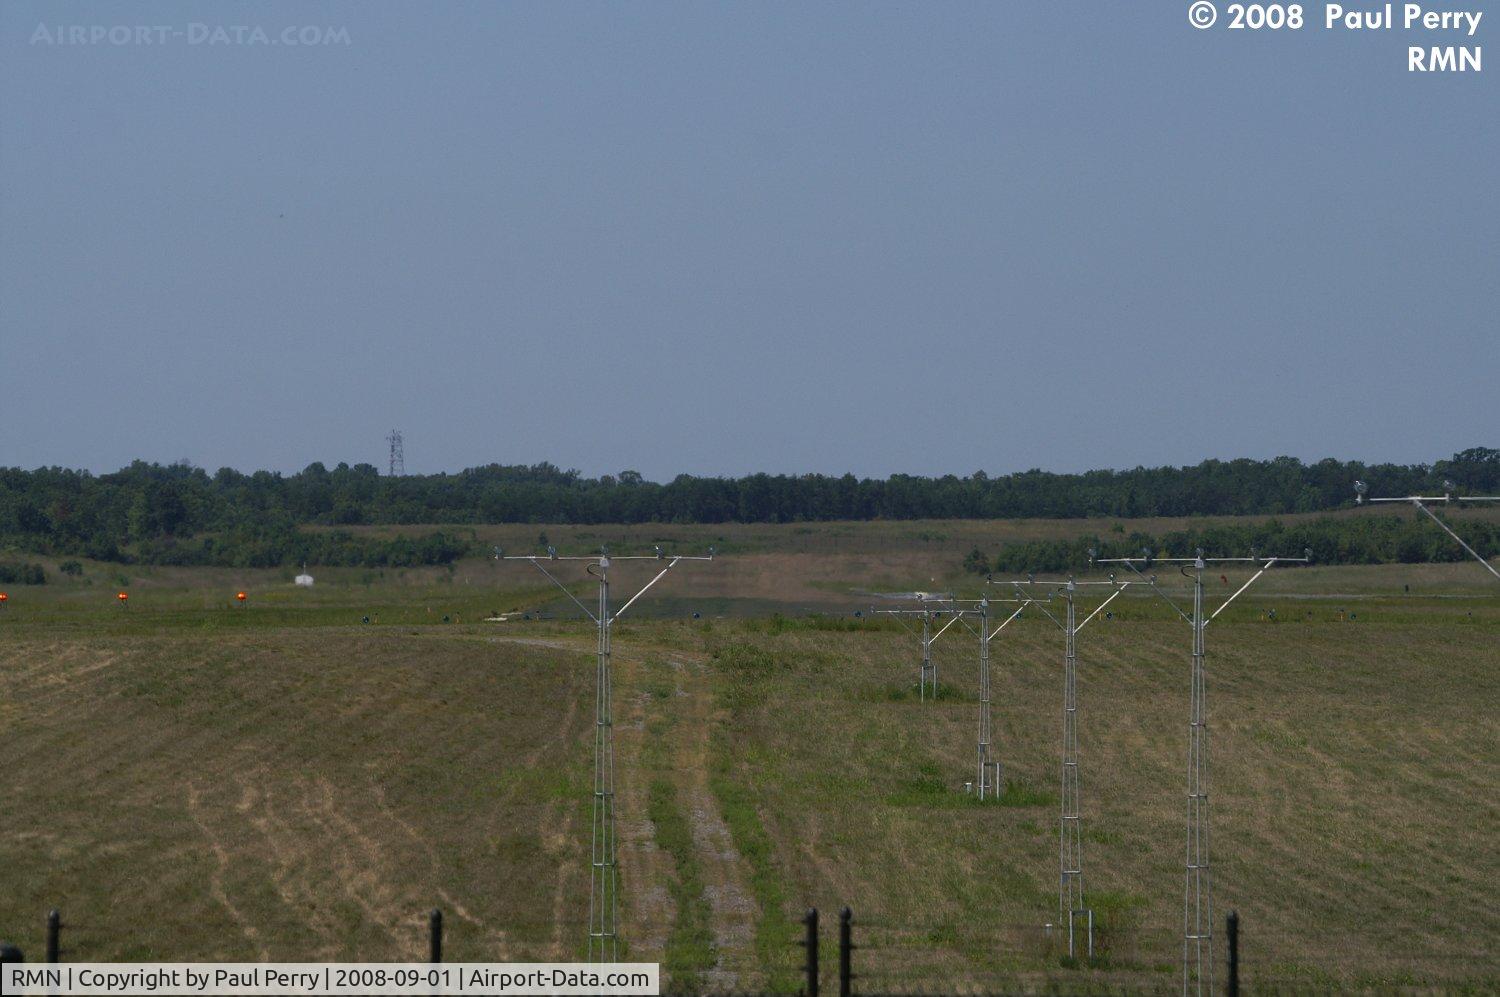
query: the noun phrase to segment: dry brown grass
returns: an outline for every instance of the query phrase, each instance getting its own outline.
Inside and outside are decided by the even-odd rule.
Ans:
[[[224,576],[160,577],[128,614],[97,606],[98,585],[31,589],[0,623],[2,813],[0,934],[36,949],[46,908],[63,908],[65,959],[420,958],[424,911],[445,908],[452,959],[578,957],[585,906],[592,665],[590,633],[569,620],[485,626],[471,623],[479,607],[560,605],[526,576],[476,561],[454,571],[321,586],[305,604],[266,578],[247,612],[217,606]],[[1084,633],[1080,649],[1086,879],[1111,949],[1107,965],[1066,970],[1038,939],[1038,926],[1055,916],[1059,636],[1044,622],[1021,623],[995,641],[995,743],[1012,779],[1043,795],[1035,805],[972,807],[958,790],[974,764],[974,645],[954,633],[936,647],[943,678],[956,698],[915,703],[915,641],[888,627],[842,631],[866,589],[920,587],[926,577],[966,584],[949,545],[906,542],[845,553],[762,551],[680,568],[616,635],[625,935],[633,958],[658,959],[679,924],[671,887],[684,875],[645,816],[653,780],[674,785],[713,922],[712,983],[745,987],[786,979],[800,957],[776,932],[808,906],[855,908],[863,986],[1174,986],[1179,950],[1187,628],[1154,602],[1132,598]],[[1279,571],[1209,631],[1218,910],[1243,913],[1246,975],[1265,984],[1494,987],[1500,923],[1489,901],[1500,872],[1496,851],[1498,609],[1472,566]],[[838,608],[842,620],[737,618],[807,604]],[[330,626],[376,607],[382,626]],[[636,561],[617,574],[623,590],[654,566]],[[727,807],[720,779],[751,807]]]
[[[959,790],[974,774],[975,702],[917,703],[891,694],[915,680],[912,641],[887,633],[746,635],[783,665],[734,722],[735,765],[758,788],[796,908],[852,906],[866,927],[860,962],[871,989],[961,980],[978,985],[1103,983],[1151,988],[1174,984],[1180,955],[1188,627],[1148,620],[1104,625],[1081,636],[1080,691],[1087,883],[1111,935],[1108,963],[1092,970],[1063,970],[1036,945],[1037,926],[1056,918],[1057,805],[977,808]],[[1217,913],[1236,907],[1242,915],[1246,973],[1253,980],[1291,985],[1495,984],[1500,965],[1486,940],[1500,936],[1491,894],[1500,866],[1492,841],[1496,824],[1498,655],[1492,627],[1431,623],[1370,625],[1244,622],[1209,630]],[[1061,642],[1052,627],[1031,623],[995,641],[996,743],[1011,778],[1047,790],[1057,783]],[[943,668],[948,680],[973,693],[973,656]]]
[[[238,635],[7,639],[0,656],[8,688],[0,756],[6,882],[0,917],[5,934],[24,940],[50,905],[66,912],[68,958],[253,959],[420,958],[425,910],[442,906],[453,924],[453,957],[555,958],[572,955],[577,938],[557,926],[582,919],[573,833],[586,784],[583,765],[592,675],[578,656],[386,629],[297,631]]]

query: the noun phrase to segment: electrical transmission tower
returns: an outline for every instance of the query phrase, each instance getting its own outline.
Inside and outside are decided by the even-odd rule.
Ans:
[[[389,445],[389,453],[388,476],[395,477],[404,475],[404,455],[402,434],[397,430],[393,430],[386,439]]]
[[[1100,559],[1098,564],[1118,563],[1130,569],[1187,622],[1193,630],[1190,673],[1189,733],[1187,759],[1187,804],[1184,879],[1183,957],[1182,993],[1211,994],[1213,990],[1213,925],[1209,803],[1209,765],[1204,632],[1209,623],[1277,563],[1310,563],[1312,551],[1306,550],[1302,558],[1270,557],[1205,558],[1200,548],[1194,558],[1165,558],[1154,561],[1150,550],[1137,558]],[[1203,574],[1209,564],[1244,563],[1258,568],[1255,573],[1211,613],[1205,613]],[[1190,616],[1157,586],[1155,575],[1147,576],[1142,570],[1153,563],[1174,564],[1193,582],[1193,604]]]
[[[1034,605],[1064,633],[1064,659],[1060,778],[1061,792],[1059,823],[1059,915],[1066,925],[1069,957],[1078,956],[1077,934],[1081,922],[1085,939],[1084,954],[1093,957],[1093,913],[1086,901],[1083,876],[1081,784],[1077,720],[1077,634],[1132,583],[1117,584],[1112,576],[1106,581],[1078,581],[1071,577],[1063,581],[1039,581],[1030,575],[1025,581],[1011,581],[1023,606]],[[1106,586],[1114,590],[1079,623],[1076,614],[1077,592],[1085,586]],[[1054,591],[1045,599],[1021,599],[1022,586],[1051,586]],[[1063,619],[1059,620],[1044,604],[1054,596],[1061,596],[1064,605]]]
[[[1356,503],[1408,503],[1425,514],[1450,536],[1460,547],[1489,571],[1495,578],[1500,579],[1500,571],[1476,551],[1428,507],[1428,503],[1447,505],[1454,502],[1500,502],[1500,496],[1456,496],[1452,494],[1458,487],[1450,480],[1444,480],[1445,495],[1440,496],[1415,496],[1380,498],[1367,498],[1368,487],[1364,481],[1355,481]]]
[[[588,948],[590,962],[618,962],[618,874],[612,708],[611,630],[615,622],[639,599],[681,561],[712,561],[716,553],[711,547],[707,556],[665,555],[659,546],[653,555],[634,555],[611,558],[603,548],[598,556],[559,556],[550,545],[544,557],[532,555],[506,556],[501,548],[494,548],[496,560],[527,560],[551,581],[597,626],[597,643],[592,830],[590,857],[591,876]],[[609,571],[614,561],[653,560],[665,562],[660,571],[611,614]],[[586,561],[585,570],[597,580],[597,611],[592,611],[543,565],[543,561]]]

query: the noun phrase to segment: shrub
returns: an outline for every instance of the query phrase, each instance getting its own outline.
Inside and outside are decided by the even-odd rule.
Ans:
[[[41,565],[32,563],[8,562],[0,562],[0,583],[28,585],[40,585],[46,583],[46,575]]]

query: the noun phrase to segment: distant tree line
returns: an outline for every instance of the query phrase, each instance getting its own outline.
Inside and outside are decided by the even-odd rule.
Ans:
[[[1274,520],[1256,524],[1220,524],[1153,535],[1137,531],[1122,535],[1083,536],[1070,540],[1043,540],[1005,544],[993,557],[975,547],[963,560],[964,569],[977,574],[1081,571],[1089,566],[1091,548],[1102,558],[1137,557],[1146,549],[1158,557],[1192,557],[1200,547],[1207,556],[1245,556],[1254,551],[1260,555],[1298,557],[1310,549],[1315,564],[1350,564],[1455,562],[1468,556],[1435,525],[1423,517],[1389,515],[1342,518],[1323,517],[1290,525]],[[1455,528],[1473,548],[1486,558],[1500,555],[1500,526],[1484,520],[1465,520]]]
[[[213,474],[184,463],[166,466],[138,461],[110,475],[58,468],[0,469],[0,545],[53,554],[150,563],[274,566],[289,563],[387,565],[448,563],[465,553],[468,542],[447,532],[391,539],[355,535],[336,527],[364,524],[633,523],[780,523],[804,521],[943,518],[958,519],[1058,518],[1278,514],[1336,509],[1351,504],[1353,479],[1362,476],[1387,495],[1437,491],[1447,476],[1471,490],[1500,491],[1500,449],[1473,448],[1431,465],[1367,464],[1326,459],[1309,465],[1295,459],[1209,461],[1193,466],[1059,474],[1034,470],[1005,475],[870,478],[756,474],[738,478],[679,476],[666,483],[649,482],[633,470],[592,479],[551,465],[474,467],[454,474],[383,476],[370,464],[311,465],[295,475],[222,469]]]

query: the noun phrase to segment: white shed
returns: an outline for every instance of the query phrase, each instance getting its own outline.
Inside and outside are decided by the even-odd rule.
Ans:
[[[313,576],[307,573],[305,562],[302,566],[302,572],[295,577],[294,582],[297,587],[312,587],[314,584]]]

